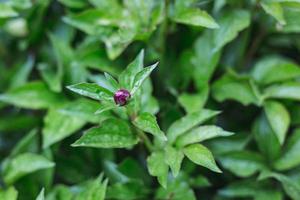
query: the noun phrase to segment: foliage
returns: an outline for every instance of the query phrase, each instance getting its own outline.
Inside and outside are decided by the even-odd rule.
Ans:
[[[288,198],[296,200],[300,198],[300,111],[299,107],[300,93],[300,36],[300,2],[296,0],[214,0],[64,0],[1,0],[0,5],[0,194],[0,200],[32,199],[43,200],[160,199],[178,200],[211,199],[216,200],[231,199],[282,200]],[[116,93],[127,95],[120,104],[116,100]]]

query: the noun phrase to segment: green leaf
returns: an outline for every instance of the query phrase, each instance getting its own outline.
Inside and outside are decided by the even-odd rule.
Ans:
[[[221,51],[215,51],[214,48],[214,41],[213,34],[210,32],[206,31],[204,34],[197,39],[194,45],[194,54],[196,54],[192,57],[191,61],[195,70],[194,71],[194,76],[193,77],[196,84],[197,88],[200,92],[203,90],[208,90],[208,83],[211,78],[220,59],[221,53]]]
[[[108,182],[108,179],[103,180],[103,175],[102,173],[99,177],[94,180],[89,181],[86,183],[84,185],[81,191],[78,193],[74,199],[75,200],[104,200],[105,198],[106,190]]]
[[[87,4],[85,0],[79,0],[75,1],[71,0],[58,0],[60,3],[68,7],[76,9],[81,9],[87,6]]]
[[[166,163],[170,166],[173,176],[176,177],[178,176],[181,166],[182,160],[183,162],[184,155],[181,149],[176,149],[176,148],[169,145],[165,147],[165,159]]]
[[[209,149],[216,155],[222,155],[222,154],[234,151],[240,151],[244,149],[252,138],[252,136],[248,134],[244,134],[240,133],[238,134],[236,134],[230,137],[224,137],[216,138],[212,140],[207,141],[206,143]]]
[[[103,114],[105,112],[115,108],[119,108],[118,107],[115,103],[109,102],[102,102],[102,104],[98,105],[98,110],[97,108],[96,112],[93,113],[96,115]]]
[[[99,127],[95,127],[90,129],[86,131],[82,137],[75,142],[75,143],[71,145],[75,147],[81,146],[101,148],[124,148],[131,147],[136,144],[137,144],[138,140],[136,136],[132,132],[130,126],[124,121],[120,119],[112,119],[114,118],[104,121]]]
[[[28,81],[30,74],[31,73],[34,66],[35,59],[31,56],[29,56],[26,61],[27,62],[22,63],[19,67],[17,71],[14,75],[11,80],[10,88],[15,88],[19,87],[23,85]]]
[[[260,4],[266,13],[274,17],[281,25],[285,25],[286,23],[284,18],[284,14],[283,9],[280,3],[276,2],[261,2]]]
[[[120,71],[119,67],[114,66],[114,64],[107,58],[106,54],[105,49],[102,48],[98,43],[99,40],[98,37],[90,36],[85,39],[85,40],[76,50],[76,60],[82,65],[95,70],[100,71],[108,72],[110,74],[115,76],[119,74],[121,72]]]
[[[190,186],[188,181],[186,181],[181,178],[177,178],[175,179],[174,179],[169,183],[167,188],[160,187],[156,192],[154,200],[155,199],[161,199],[159,200],[165,199],[163,200],[170,198],[170,196],[171,196],[173,200],[196,200],[196,197],[193,190]]]
[[[195,143],[202,142],[202,141],[217,137],[228,136],[230,136],[234,134],[235,133],[225,131],[221,128],[213,125],[209,125],[205,126],[201,126],[194,129],[182,135],[177,139],[176,144],[176,145],[180,146],[184,146]]]
[[[220,28],[215,30],[213,34],[214,34],[214,45],[215,43],[214,51],[218,51],[219,50],[228,43],[233,40],[237,36],[239,32],[246,28],[250,25],[250,15],[249,11],[236,9],[226,13],[227,14],[223,16],[219,22],[219,24]]]
[[[43,83],[39,81],[34,81],[36,82],[31,82],[17,88],[12,89],[5,93],[0,95],[0,101],[6,102],[7,103],[12,104],[18,107],[33,109],[42,109],[52,107],[57,105],[60,103],[64,102],[64,98],[61,96],[48,90],[47,86]]]
[[[165,14],[166,9],[165,4],[167,4],[163,1],[136,1],[124,0],[124,4],[127,10],[126,11],[130,13],[131,20],[130,18],[129,20],[134,22],[134,27],[136,30],[136,34],[135,39],[140,40],[145,40],[149,39],[151,34],[157,27],[165,18],[166,12]]]
[[[300,69],[298,65],[284,58],[276,56],[269,56],[262,59],[255,65],[253,70],[251,73],[252,77],[260,84],[264,84],[264,85],[273,83],[287,80],[295,78],[300,77]]]
[[[26,175],[42,169],[46,169],[49,168],[54,167],[55,164],[44,157],[40,155],[29,153],[25,153],[17,156],[13,158],[6,163],[5,164],[3,173],[4,175],[4,179],[5,183],[9,185],[12,184],[20,178]]]
[[[299,24],[300,20],[299,18],[300,12],[298,8],[297,7],[296,2],[294,5],[293,3],[291,7],[285,7],[284,10],[284,18],[285,16],[286,25],[282,27],[281,27],[278,29],[284,33],[298,33],[300,32],[300,28]],[[299,3],[298,0],[297,3]]]
[[[254,133],[254,136],[257,144],[261,152],[266,158],[269,162],[273,162],[280,155],[281,147],[278,138],[272,129],[265,115],[263,113],[262,115],[258,117],[255,121],[252,132]]]
[[[38,65],[38,69],[43,79],[47,84],[52,91],[56,92],[60,92],[62,88],[61,87],[61,79],[62,77],[60,76],[55,72],[54,71],[49,64],[45,63],[41,63]]]
[[[49,85],[54,85],[51,87],[59,92],[60,92],[62,88],[61,89],[61,84],[64,73],[68,72],[64,69],[68,69],[70,64],[74,59],[74,54],[70,46],[67,42],[67,41],[55,35],[51,34],[49,34],[49,36],[53,50],[56,59],[57,65],[56,67],[52,68],[48,65],[47,69],[42,70],[42,73],[48,82]],[[52,77],[53,81],[49,80]]]
[[[181,105],[185,110],[188,113],[197,112],[201,110],[205,104],[207,100],[208,96],[208,88],[205,88],[205,89],[199,92],[200,93],[193,94],[185,93],[181,94],[178,98],[178,100]]]
[[[75,116],[70,116],[65,114],[60,111],[60,108],[56,109],[50,109],[44,119],[44,126],[42,131],[43,139],[43,148],[46,148],[55,143],[60,141],[65,138],[82,128],[86,122],[86,121],[82,119]]]
[[[105,44],[107,53],[109,58],[112,60],[118,57],[127,47],[135,38],[137,33],[137,27],[133,26],[130,25],[132,25],[131,22],[125,21],[127,22],[122,22],[125,24],[120,25],[120,29],[118,31],[110,32],[110,34],[106,36],[102,39]],[[129,26],[122,26],[127,23],[128,23]],[[119,18],[118,21],[121,21]],[[124,19],[126,17],[125,15]]]
[[[200,144],[193,144],[188,146],[183,149],[184,154],[193,162],[199,165],[207,168],[211,170],[212,171],[219,173],[223,173],[222,172],[218,167],[215,162],[214,158],[211,152],[204,146]]]
[[[149,113],[143,113],[138,116],[138,117],[134,119],[133,123],[135,126],[143,131],[153,134],[153,135],[162,140],[164,140],[166,141],[167,139],[165,135],[160,129],[157,123],[156,117],[153,115]]]
[[[116,90],[120,89],[120,87],[118,83],[110,74],[106,73],[104,73],[106,79],[112,87],[114,90],[114,91],[118,91]]]
[[[120,75],[118,79],[120,84],[121,88],[128,89],[129,91],[132,89],[135,77],[143,68],[144,52],[144,50],[141,50],[137,57],[134,59]]]
[[[165,162],[165,156],[163,152],[153,152],[147,159],[147,164],[149,172],[152,176],[156,176],[158,179],[158,181],[165,189],[167,186],[168,166]]]
[[[290,122],[290,116],[288,112],[284,106],[280,103],[275,101],[266,101],[264,105],[264,107],[268,120],[278,139],[281,145],[282,145],[285,139],[288,129]]]
[[[7,3],[5,3],[1,2],[0,4],[0,8],[1,12],[0,15],[0,19],[3,18],[14,17],[18,16],[18,14],[12,7],[12,6]]]
[[[190,25],[197,26],[201,26],[214,29],[215,28],[219,28],[219,26],[215,21],[206,11],[195,8],[187,8],[175,13],[173,17],[172,15],[172,18],[175,22]]]
[[[104,88],[97,84],[93,83],[78,83],[78,84],[67,86],[68,89],[83,96],[89,97],[98,100],[103,100],[108,101],[112,100],[113,94],[112,92],[105,88]]]
[[[10,187],[5,190],[0,189],[0,199],[7,200],[17,200],[18,195],[18,191],[13,187],[12,186]]]
[[[88,99],[83,98],[85,99],[78,99],[72,102],[69,102],[59,109],[60,112],[66,115],[66,117],[76,117],[83,120],[88,122],[97,123],[101,122],[110,117],[113,115],[107,112],[104,112],[105,110],[100,114],[102,115],[95,115],[95,114],[99,109],[101,107],[106,105],[102,101],[101,103]]]
[[[134,200],[135,199],[146,199],[149,192],[144,186],[142,182],[138,181],[128,181],[130,182],[122,183],[116,183],[112,185],[109,187],[108,188],[106,199],[118,199],[123,200],[130,199]]]
[[[123,23],[125,22],[126,17],[120,8],[112,8],[108,9],[104,7],[100,7],[102,8],[92,9],[88,9],[78,14],[66,16],[63,19],[64,22],[81,30],[88,34],[93,35],[99,35],[105,33],[105,29],[106,30],[112,26],[119,26]]]
[[[300,151],[300,129],[296,129],[295,131],[289,139],[288,137],[287,143],[280,158],[276,161],[274,165],[277,170],[288,170],[297,166],[300,164],[299,149]]]
[[[287,82],[279,85],[275,85],[271,86],[266,89],[265,88],[264,94],[266,97],[267,98],[276,98],[285,99],[300,100],[300,83],[296,82]]]
[[[150,76],[151,72],[155,69],[158,64],[159,63],[156,63],[148,67],[146,67],[135,75],[132,87],[131,92],[130,92],[133,97],[136,92],[141,86],[146,79],[147,78]]]
[[[282,174],[270,172],[266,172],[268,173],[265,173],[263,178],[267,178],[270,177],[274,178],[279,181],[280,181],[284,189],[287,194],[291,199],[296,200],[299,198],[300,194],[300,185],[292,179],[289,177]]]
[[[259,154],[254,152],[248,151],[235,151],[233,152],[229,152],[221,155],[218,159],[223,167],[239,177],[248,177],[252,175],[263,168],[263,161],[264,161],[263,157]]]
[[[270,186],[262,182],[258,182],[257,180],[247,179],[243,179],[245,180],[237,181],[231,183],[227,186],[219,191],[219,193],[222,197],[226,197],[230,199],[239,199],[244,198],[255,197],[255,200],[259,200],[256,197],[263,193],[264,194],[269,194],[269,197],[276,197],[274,199],[270,198],[270,200],[282,200],[280,197],[280,191],[276,190],[276,188]]]
[[[236,74],[232,74],[234,73],[232,72],[224,74],[220,79],[213,83],[212,90],[212,94],[213,96],[216,100],[221,102],[229,99],[238,101],[244,105],[254,104],[259,106],[260,102],[258,95],[255,91],[254,87],[256,87],[252,81],[252,80],[247,77],[240,76]]]
[[[175,142],[176,138],[181,135],[185,133],[187,131],[200,124],[217,115],[221,112],[217,111],[216,111],[205,109],[201,110],[201,111],[189,114],[173,122],[167,131],[167,136],[170,143],[171,143]]]
[[[44,192],[44,188],[43,187],[36,199],[37,200],[45,200]]]
[[[38,132],[37,129],[33,129],[25,136],[20,139],[17,144],[16,143],[10,154],[10,156],[15,156],[22,153],[31,152],[33,153],[38,151],[39,146],[38,142],[37,133]]]

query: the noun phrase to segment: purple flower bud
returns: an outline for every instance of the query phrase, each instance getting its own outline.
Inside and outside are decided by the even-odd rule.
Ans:
[[[114,100],[117,105],[122,106],[126,105],[129,102],[127,102],[131,96],[131,94],[125,89],[121,89],[117,91],[114,95]]]

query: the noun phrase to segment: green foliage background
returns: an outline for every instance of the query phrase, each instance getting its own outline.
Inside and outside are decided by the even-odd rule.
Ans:
[[[294,0],[56,0],[0,0],[0,159],[1,163],[0,200],[26,200],[36,199],[56,200],[147,199],[189,200],[198,199],[208,200],[245,199],[265,200],[300,199],[300,67],[300,0]],[[129,90],[132,96],[125,107],[116,106],[113,100],[114,93],[120,88]]]

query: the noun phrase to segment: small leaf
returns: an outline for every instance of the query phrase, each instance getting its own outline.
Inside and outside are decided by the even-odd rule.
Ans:
[[[175,22],[190,25],[197,26],[201,26],[214,29],[215,28],[219,28],[219,26],[215,21],[206,11],[195,8],[187,8],[180,11],[173,16],[172,17],[172,18]]]
[[[46,65],[47,67],[46,69],[42,70],[45,79],[51,87],[59,92],[61,91],[61,84],[64,73],[69,67],[70,63],[74,60],[74,53],[69,44],[66,40],[57,36],[53,34],[49,34],[49,38],[53,49],[53,52],[55,56],[57,64],[56,67],[51,67]],[[50,78],[54,80],[49,80]],[[46,74],[48,71],[48,75]],[[78,65],[77,68],[79,67]]]
[[[165,149],[165,152],[166,162],[170,167],[174,177],[177,177],[179,173],[182,161],[183,161],[184,155],[181,149],[177,149],[174,147],[168,145]]]
[[[102,87],[97,84],[91,83],[78,83],[78,84],[67,86],[68,89],[74,92],[84,96],[92,98],[98,100],[108,100],[106,101],[112,100],[113,95],[112,91],[111,93],[108,89]]]
[[[196,94],[192,94],[184,93],[179,96],[178,100],[181,105],[185,110],[188,113],[197,112],[201,110],[205,104],[208,97],[208,87],[201,91],[201,92]]]
[[[214,45],[215,43],[214,51],[218,51],[219,50],[238,35],[238,33],[250,25],[250,15],[249,11],[243,10],[238,10],[236,9],[226,13],[221,19],[219,23],[220,28],[215,30],[213,34],[214,34]]]
[[[4,179],[5,183],[9,185],[13,183],[20,178],[26,175],[34,172],[38,170],[54,167],[55,164],[44,157],[40,155],[29,153],[25,153],[19,155],[15,157],[10,160],[5,164],[3,173],[4,175]]]
[[[289,6],[284,7],[284,15],[286,23],[286,24],[279,29],[281,32],[286,33],[298,33],[300,32],[300,28],[299,23],[300,22],[299,15],[300,13],[298,8],[299,6],[299,1],[297,0],[289,0],[291,5],[291,6],[287,7]],[[288,1],[285,3],[288,4]],[[284,1],[282,0],[281,0],[279,1]]]
[[[165,156],[163,152],[153,152],[147,159],[147,164],[149,172],[152,176],[154,176],[158,177],[158,180],[161,185],[165,188],[167,187],[168,166],[165,162]]]
[[[214,83],[212,87],[212,92],[213,96],[216,100],[221,102],[227,100],[235,100],[243,104],[243,105],[247,105],[251,104],[260,105],[260,97],[256,93],[255,89],[254,84],[250,78],[238,75],[233,72],[229,72],[221,77],[220,79],[215,82]]]
[[[262,2],[260,3],[265,12],[274,17],[281,25],[285,25],[286,23],[284,18],[284,14],[283,9],[280,3],[278,2]]]
[[[113,103],[109,103],[105,102],[104,104],[104,102],[100,105],[98,105],[98,109],[93,113],[97,115],[104,113],[102,112],[108,111],[110,110],[118,107],[117,105]]]
[[[173,200],[196,200],[196,196],[193,190],[190,185],[190,180],[184,180],[183,178],[179,177],[175,179],[172,179],[169,184],[168,182],[168,187],[166,188],[160,187],[156,190],[154,199],[159,200],[165,200],[170,198],[170,196],[171,196]]]
[[[283,152],[280,158],[276,161],[274,165],[277,170],[288,170],[297,166],[300,164],[300,159],[299,155],[300,147],[300,129],[296,129],[295,131],[290,138],[288,138],[286,147],[285,147]]]
[[[112,118],[105,121],[98,127],[95,127],[88,130],[84,133],[82,137],[75,142],[72,146],[75,147],[81,146],[101,148],[124,148],[131,147],[137,143],[138,141],[137,137],[132,132],[129,125],[124,121],[120,119],[116,119]]]
[[[281,149],[280,143],[278,138],[272,129],[265,115],[263,113],[262,115],[258,117],[255,121],[252,131],[254,133],[254,137],[259,149],[266,159],[270,162],[272,162],[279,157]]]
[[[300,77],[300,69],[298,65],[285,58],[277,56],[269,56],[258,61],[255,65],[251,73],[252,77],[260,84],[266,85],[272,83],[284,81]]]
[[[14,156],[18,155],[22,153],[31,152],[37,152],[39,147],[37,135],[38,130],[36,129],[32,129],[28,134],[24,136],[19,140],[17,144],[15,144],[13,149],[12,150],[10,154],[10,156]]]
[[[19,87],[23,85],[28,81],[30,74],[31,73],[35,63],[35,60],[33,56],[28,56],[27,60],[18,67],[18,70],[11,79],[10,89]]]
[[[224,168],[228,170],[234,174],[240,177],[248,177],[252,175],[258,171],[264,168],[263,161],[264,161],[263,157],[259,154],[254,152],[246,151],[236,151],[232,152],[229,152],[221,155],[218,159]]]
[[[268,173],[265,173],[263,179],[266,178],[270,177],[274,178],[279,181],[280,181],[284,189],[287,194],[291,199],[295,200],[299,199],[300,193],[300,185],[295,181],[291,178],[282,174],[270,172],[266,172]]]
[[[48,89],[44,83],[37,81],[35,82],[31,82],[17,88],[10,90],[6,93],[0,95],[0,101],[2,101],[19,107],[33,109],[42,109],[51,107],[55,106],[64,101],[63,97],[57,94],[52,92]]]
[[[101,175],[97,178],[93,180],[91,180],[85,183],[81,191],[76,196],[74,199],[75,200],[104,200],[105,198],[106,190],[108,182],[108,179],[103,180],[103,174],[99,174]]]
[[[266,114],[271,126],[275,133],[281,145],[282,145],[285,139],[288,129],[290,122],[290,116],[288,112],[284,106],[280,103],[275,101],[267,101],[266,103],[265,101],[264,107]]]
[[[191,60],[194,69],[193,78],[197,88],[200,92],[203,90],[208,90],[208,84],[219,62],[221,55],[221,50],[217,51],[214,50],[214,38],[212,33],[208,31],[206,31],[195,41],[194,48],[194,55]]]
[[[225,131],[221,128],[213,125],[209,125],[205,126],[201,126],[194,129],[182,135],[177,139],[176,144],[176,145],[181,146],[185,146],[189,144],[197,143],[206,140],[217,137],[228,136],[230,136],[234,134],[235,133]]]
[[[116,90],[120,89],[120,87],[118,83],[110,74],[106,73],[104,73],[106,79],[115,91],[118,91]]]
[[[38,67],[37,67],[43,79],[52,91],[57,92],[61,92],[61,79],[62,77],[60,76],[55,72],[54,71],[49,64],[45,63],[39,63]]]
[[[65,115],[67,116],[65,117],[76,117],[85,121],[94,123],[98,123],[101,122],[110,117],[113,115],[107,112],[101,114],[103,115],[95,115],[95,114],[98,110],[98,109],[104,105],[104,101],[100,103],[89,99],[84,98],[80,98],[72,102],[69,102],[61,107],[58,111]]]
[[[143,69],[144,51],[145,50],[141,50],[141,51],[135,59],[135,60],[130,63],[124,71],[120,74],[119,78],[119,82],[121,87],[130,91],[132,88],[134,81],[136,75]]]
[[[165,135],[160,129],[157,123],[156,117],[153,115],[149,113],[141,113],[133,122],[133,124],[140,129],[146,132],[150,133],[159,138],[162,140],[166,141],[167,139]]]
[[[141,86],[145,80],[145,79],[149,77],[152,71],[157,67],[158,63],[156,63],[148,67],[146,67],[138,73],[136,75],[134,79],[132,88],[131,93],[131,94],[133,97],[136,92]]]
[[[201,111],[189,114],[183,117],[172,123],[168,130],[167,131],[167,136],[170,143],[173,143],[176,139],[177,137],[181,135],[187,131],[211,118],[219,114],[221,112],[205,109],[201,110]]]
[[[234,151],[240,151],[246,148],[246,147],[249,142],[251,138],[252,140],[252,135],[245,134],[239,133],[240,134],[236,134],[230,137],[222,137],[207,141],[207,146],[208,144],[209,149],[217,155],[222,155],[222,154]]]
[[[124,18],[125,20],[124,12],[118,8],[113,8],[108,9],[108,8],[101,7],[99,8],[85,9],[84,11],[78,14],[74,14],[66,16],[63,19],[64,22],[90,35],[96,35],[105,32],[105,27],[116,26],[118,26],[125,22]]]
[[[279,85],[275,85],[271,86],[266,89],[265,89],[264,93],[267,99],[268,98],[276,98],[285,99],[300,100],[300,83],[296,82],[287,82]]]
[[[43,187],[36,199],[37,200],[45,200],[44,192],[44,188]]]
[[[214,158],[211,152],[204,146],[200,144],[193,144],[188,146],[183,149],[184,154],[193,162],[199,165],[207,168],[213,171],[218,173],[222,173],[222,172],[218,167],[215,162]]]

